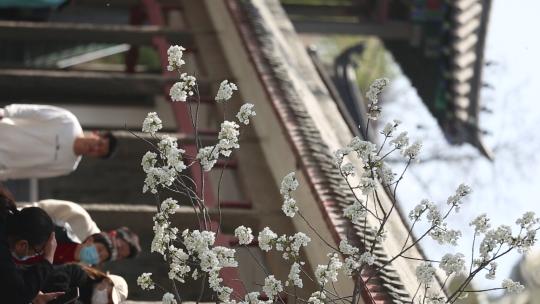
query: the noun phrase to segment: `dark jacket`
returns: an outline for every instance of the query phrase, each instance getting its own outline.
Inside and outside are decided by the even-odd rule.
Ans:
[[[13,261],[9,247],[4,219],[0,215],[0,295],[1,303],[23,304],[27,304],[31,302],[42,288],[46,278],[52,270],[52,266],[48,261],[44,260],[31,266],[16,266]]]
[[[54,269],[47,279],[42,291],[45,292],[66,292],[73,288],[78,287],[79,289],[80,295],[79,299],[74,303],[79,304],[90,304],[93,290],[93,286],[95,282],[84,270],[79,264],[64,264],[66,265],[54,266]]]

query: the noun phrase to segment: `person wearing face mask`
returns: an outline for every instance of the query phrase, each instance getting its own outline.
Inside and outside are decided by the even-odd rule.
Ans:
[[[99,132],[84,133],[78,120],[71,112],[58,107],[43,105],[12,104],[0,109],[0,142],[2,142],[2,149],[0,149],[0,180],[27,178],[38,178],[59,176],[69,174],[77,168],[82,156],[109,158],[112,154],[116,146],[116,139],[110,132],[98,133]]]
[[[47,277],[53,270],[52,264],[56,246],[56,242],[53,230],[52,220],[44,211],[38,208],[28,208],[18,211],[11,195],[4,189],[0,187],[0,295],[2,303],[19,304],[27,304],[31,302],[35,304],[45,303],[61,295],[62,292],[43,293],[41,291]],[[43,260],[29,267],[16,266],[13,261],[13,256],[23,259],[41,253]]]
[[[79,299],[74,303],[81,304],[114,304],[124,302],[128,296],[128,286],[126,282],[122,277],[102,272],[96,269],[79,264],[65,264],[67,265],[58,266],[46,280],[43,291],[48,292],[66,292],[78,286],[80,294]]]
[[[80,262],[89,265],[99,265],[109,261],[115,261],[125,259],[135,258],[141,251],[138,237],[126,227],[122,227],[108,232],[102,232],[93,234],[80,243],[77,238],[73,239],[72,236],[65,227],[55,226],[56,239],[58,244],[54,257],[53,264],[58,265],[74,262]],[[14,257],[14,262],[20,265],[31,265],[43,259],[43,256],[39,255],[33,257],[22,259]]]
[[[115,260],[117,254],[110,237],[105,233],[98,233],[90,236],[82,244],[70,243],[59,243],[55,257],[54,264],[63,264],[71,262],[80,262],[89,265],[98,265],[111,260]]]
[[[88,212],[80,205],[70,201],[51,199],[47,199],[31,204],[31,206],[39,207],[46,211],[48,215],[52,218],[55,224],[65,230],[63,234],[56,231],[57,235],[66,235],[65,239],[69,242],[80,243],[90,236],[102,232]],[[118,260],[135,257],[140,251],[139,236],[127,227],[121,227],[106,232],[110,238],[117,253],[116,259]],[[60,239],[59,244],[64,243]]]
[[[75,262],[79,262],[88,265],[98,265],[111,260],[115,260],[117,256],[116,250],[114,247],[113,242],[107,233],[97,233],[90,236],[82,243],[72,241],[61,227],[56,226],[55,231],[57,242],[58,244],[54,256],[53,265],[60,265]],[[14,260],[17,264],[24,265],[32,265],[37,262],[42,260],[44,256],[38,255],[22,259],[16,256]]]

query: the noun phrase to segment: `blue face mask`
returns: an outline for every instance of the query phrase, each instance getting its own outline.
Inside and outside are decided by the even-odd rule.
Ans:
[[[96,265],[100,262],[99,257],[96,246],[92,245],[88,246],[86,246],[82,248],[81,248],[79,256],[80,257],[80,261],[86,264],[91,265]]]

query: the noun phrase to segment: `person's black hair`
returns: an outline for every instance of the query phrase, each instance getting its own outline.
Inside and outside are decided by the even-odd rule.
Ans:
[[[115,154],[117,147],[117,139],[112,132],[108,131],[102,131],[104,132],[99,132],[99,135],[101,138],[108,139],[108,150],[107,154],[104,155],[99,158],[105,159],[109,159]]]
[[[18,211],[13,197],[7,189],[0,187],[0,216],[5,224],[7,235],[11,242],[15,242],[21,240],[27,240],[30,246],[35,246],[44,244],[48,239],[54,228],[53,222],[49,215],[43,210],[37,207],[29,207]]]
[[[102,233],[97,233],[90,236],[92,239],[94,244],[95,243],[100,243],[104,245],[109,255],[106,261],[110,261],[113,257],[113,245],[111,240],[108,236],[101,232]]]
[[[54,224],[51,218],[43,209],[36,207],[28,207],[17,212],[7,218],[7,234],[11,242],[15,242],[21,240],[26,240],[30,246],[36,246],[44,244],[49,238],[54,229]]]
[[[128,244],[130,251],[129,255],[126,257],[129,259],[136,257],[141,251],[141,249],[138,235],[131,230],[127,227],[124,226],[117,229],[116,230],[116,236],[121,239],[125,241]]]
[[[1,186],[0,187],[0,219],[3,223],[4,222],[8,219],[7,218],[13,215],[18,212],[14,199],[10,192],[5,188]]]

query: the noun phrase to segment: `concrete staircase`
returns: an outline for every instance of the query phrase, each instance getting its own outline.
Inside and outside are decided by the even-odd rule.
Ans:
[[[209,83],[219,84],[220,79],[234,79],[227,73],[225,57],[217,47],[219,43],[204,6],[200,2],[157,0],[144,1],[127,0],[123,1],[76,1],[64,11],[52,15],[53,22],[0,21],[0,37],[12,50],[3,50],[9,54],[24,53],[26,58],[4,56],[0,65],[0,88],[4,93],[0,100],[0,105],[17,102],[59,105],[71,109],[85,108],[75,113],[83,123],[83,128],[112,129],[118,139],[118,152],[109,160],[83,159],[76,171],[67,176],[38,180],[38,199],[61,199],[79,203],[88,211],[103,231],[127,225],[139,235],[143,251],[137,259],[108,263],[104,269],[125,278],[129,286],[130,303],[160,303],[163,291],[142,291],[136,284],[137,277],[144,272],[152,272],[156,283],[171,291],[166,264],[160,255],[150,253],[150,245],[153,237],[152,218],[156,211],[156,197],[141,192],[145,175],[140,167],[141,157],[152,147],[140,138],[146,135],[137,132],[144,118],[131,113],[165,112],[165,120],[174,122],[165,126],[166,131],[172,131],[186,150],[195,146],[193,133],[186,129],[187,109],[177,104],[166,111],[162,108],[164,96],[175,79],[165,71],[157,73],[135,71],[152,69],[138,66],[137,60],[140,46],[152,46],[160,59],[161,68],[165,70],[163,57],[169,44],[180,44],[188,48],[185,70],[197,75],[202,103],[200,121],[202,127],[213,131],[204,131],[200,137],[203,144],[215,141],[217,126],[223,115],[209,102],[217,88]],[[218,239],[219,245],[234,246],[234,240],[230,236],[237,225],[246,225],[258,229],[258,216],[238,186],[237,165],[233,159],[224,170],[225,181],[220,197],[223,221],[222,234]],[[54,69],[56,62],[50,62],[45,66],[34,66],[32,58],[66,58],[52,54],[68,48],[97,43],[108,45],[129,45],[129,51],[125,55],[125,70],[107,71],[88,69],[105,65],[82,64]],[[177,194],[160,193],[161,199],[172,196],[184,205],[173,217],[173,224],[181,230],[199,228],[191,206],[185,206],[185,199]],[[240,271],[228,270],[223,280],[238,285],[240,277],[261,283],[260,274],[254,274],[255,264],[247,262]],[[183,285],[179,290],[185,300],[197,300],[202,285],[199,281]],[[103,124],[102,116],[110,115],[111,106],[121,110],[122,115],[114,118],[117,124]],[[205,178],[212,193],[217,193],[217,182],[220,172],[213,172]],[[218,220],[217,204],[213,200],[210,213],[213,219]],[[211,301],[212,294],[206,289],[202,301]],[[78,63],[85,54],[75,54]],[[246,256],[245,249],[239,248],[239,255]],[[54,47],[50,43],[51,39],[60,41]],[[117,127],[127,120],[125,129]],[[261,260],[263,255],[254,250]],[[217,168],[226,164],[221,161]],[[100,52],[93,47],[91,52]]]

